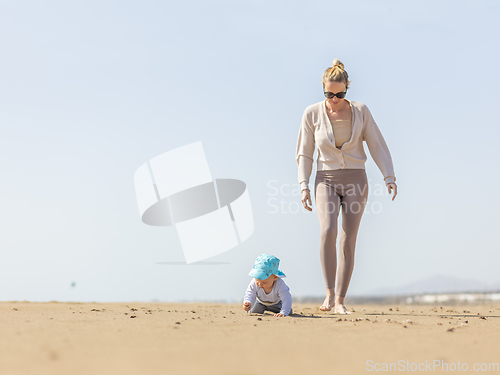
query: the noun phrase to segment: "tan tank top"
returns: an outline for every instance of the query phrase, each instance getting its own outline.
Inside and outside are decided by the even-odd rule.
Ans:
[[[344,143],[348,142],[351,138],[352,132],[352,127],[351,118],[346,120],[337,120],[331,121],[335,141],[335,145],[339,150]]]

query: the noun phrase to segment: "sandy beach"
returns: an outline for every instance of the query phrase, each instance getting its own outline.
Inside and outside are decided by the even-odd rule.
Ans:
[[[492,364],[500,364],[500,350],[498,343],[500,324],[500,305],[464,306],[432,306],[346,305],[355,311],[349,315],[337,315],[330,312],[321,312],[313,304],[293,304],[293,316],[278,318],[267,312],[263,315],[247,315],[239,304],[187,303],[61,303],[1,302],[1,339],[0,374],[40,375],[45,374],[260,374],[267,370],[287,374],[309,374],[321,372],[350,374],[379,373],[393,363],[400,367],[390,372],[436,373],[463,371],[465,364],[469,372],[489,366],[489,370],[477,372],[500,373]]]

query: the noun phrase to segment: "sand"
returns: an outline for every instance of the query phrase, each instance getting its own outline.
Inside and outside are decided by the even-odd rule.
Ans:
[[[474,365],[500,364],[500,305],[466,306],[407,306],[346,305],[355,312],[349,315],[337,315],[330,312],[321,312],[313,304],[293,304],[294,316],[276,317],[267,312],[263,315],[247,315],[239,304],[187,303],[60,303],[0,302],[1,317],[0,328],[1,351],[0,360],[0,374],[52,374],[261,374],[265,373],[306,374],[320,373],[347,374],[387,373],[379,370],[393,367],[391,372],[440,373],[448,367],[447,373],[473,369]],[[490,366],[490,370],[481,373],[500,373]]]

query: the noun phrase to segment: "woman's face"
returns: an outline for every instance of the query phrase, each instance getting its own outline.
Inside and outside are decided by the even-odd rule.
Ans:
[[[347,91],[346,90],[346,84],[341,82],[334,82],[330,81],[324,84],[324,91],[327,92],[338,93]],[[330,99],[326,99],[330,104],[335,105],[336,105],[340,103],[345,99],[341,99],[336,96]]]

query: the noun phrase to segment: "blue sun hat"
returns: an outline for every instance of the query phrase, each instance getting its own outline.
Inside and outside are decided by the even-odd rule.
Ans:
[[[279,267],[280,260],[276,257],[272,255],[266,254],[261,254],[256,260],[252,270],[250,271],[249,276],[253,277],[257,279],[262,280],[266,279],[273,274],[279,277],[287,277],[284,273],[278,269]]]

